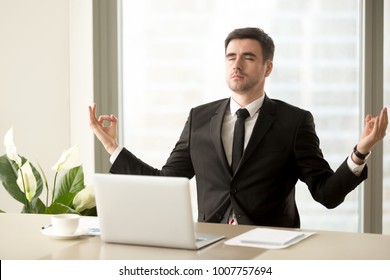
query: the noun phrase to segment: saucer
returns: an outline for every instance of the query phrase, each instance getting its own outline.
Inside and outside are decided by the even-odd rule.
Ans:
[[[48,228],[41,229],[42,234],[51,237],[55,239],[73,239],[78,238],[86,234],[87,232],[86,230],[82,229],[78,229],[72,234],[65,235],[57,233],[53,227],[46,227]]]

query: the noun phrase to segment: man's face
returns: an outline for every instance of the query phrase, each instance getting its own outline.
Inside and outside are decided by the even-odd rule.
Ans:
[[[233,39],[228,45],[226,51],[225,58],[226,80],[229,87],[232,91],[238,94],[248,93],[251,94],[263,94],[264,88],[265,78],[268,77],[272,69],[272,61],[263,61],[262,49],[260,44],[256,40],[250,39]]]

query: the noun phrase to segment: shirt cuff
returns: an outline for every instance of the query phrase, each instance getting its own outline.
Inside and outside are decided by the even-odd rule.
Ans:
[[[111,164],[113,164],[122,150],[123,148],[123,146],[118,145],[118,146],[111,155],[109,160]]]
[[[350,155],[347,160],[347,164],[350,169],[356,176],[360,176],[363,170],[366,165],[366,162],[365,162],[361,165],[356,164],[352,159],[352,155]]]

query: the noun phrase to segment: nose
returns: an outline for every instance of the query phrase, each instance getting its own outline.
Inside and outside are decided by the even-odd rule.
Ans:
[[[233,66],[233,70],[242,70],[242,66],[241,59],[238,57],[237,57],[234,62]]]

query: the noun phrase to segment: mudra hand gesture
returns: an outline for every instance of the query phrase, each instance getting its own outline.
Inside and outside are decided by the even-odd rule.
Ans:
[[[108,115],[100,115],[98,118],[96,115],[96,103],[92,104],[92,106],[89,106],[90,126],[96,136],[100,141],[103,145],[106,150],[109,154],[112,154],[118,146],[117,139],[117,118],[114,114]]]
[[[387,108],[385,107],[380,112],[379,116],[374,117],[370,114],[366,116],[365,121],[365,126],[362,133],[359,141],[356,148],[359,152],[363,154],[367,154],[374,148],[375,144],[379,142],[385,137],[388,124],[388,117]],[[354,161],[359,164],[361,160],[353,156]]]

